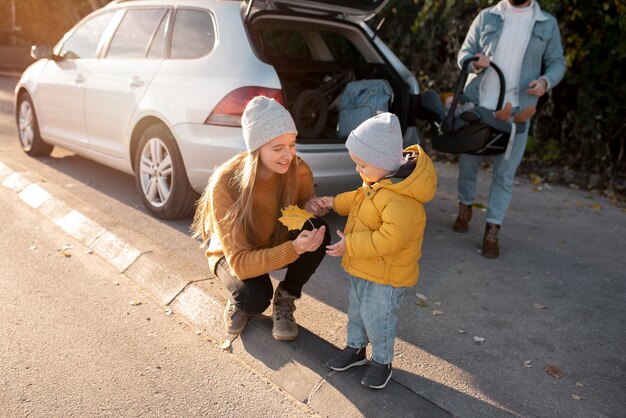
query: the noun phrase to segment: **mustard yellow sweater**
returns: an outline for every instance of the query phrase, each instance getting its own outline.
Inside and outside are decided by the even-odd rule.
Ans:
[[[224,218],[228,210],[238,198],[238,192],[231,182],[237,166],[237,162],[216,172],[219,177],[213,184],[211,192],[211,198],[213,210],[212,217],[213,233],[206,253],[211,271],[215,272],[215,266],[221,257],[225,256],[233,274],[242,280],[254,277],[282,268],[296,260],[299,256],[295,251],[290,239],[278,245],[271,247],[274,239],[274,230],[280,216],[280,185],[281,175],[276,173],[268,179],[257,179],[253,199],[253,209],[256,221],[257,235],[257,248],[253,249],[240,248],[233,241],[225,225],[220,220]],[[296,185],[287,185],[287,187],[297,187],[297,201],[292,203],[301,206],[314,196],[314,184],[311,170],[303,160],[297,158],[298,162]]]

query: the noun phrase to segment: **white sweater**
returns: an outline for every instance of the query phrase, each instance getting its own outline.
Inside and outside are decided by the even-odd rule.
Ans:
[[[519,105],[519,85],[522,62],[532,31],[534,19],[533,1],[525,8],[518,8],[511,6],[507,0],[502,0],[504,22],[501,35],[496,47],[495,55],[491,60],[501,68],[504,75],[506,86],[505,96],[503,104],[509,102],[515,107]],[[493,68],[488,68],[480,87],[480,105],[490,109],[496,109],[500,85],[498,76]]]

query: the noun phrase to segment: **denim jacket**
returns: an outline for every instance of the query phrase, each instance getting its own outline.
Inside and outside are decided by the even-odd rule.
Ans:
[[[559,28],[556,19],[551,15],[541,10],[537,0],[533,0],[534,14],[534,27],[523,58],[519,86],[519,105],[520,109],[537,103],[538,97],[527,94],[528,84],[533,80],[543,78],[547,81],[549,90],[557,85],[563,78],[566,67]],[[487,56],[494,56],[503,27],[502,2],[508,0],[503,0],[495,6],[482,10],[472,23],[457,58],[460,67],[463,61],[479,52]],[[484,78],[485,70],[475,74],[470,74],[465,89],[465,95],[472,102],[479,103],[480,84]]]

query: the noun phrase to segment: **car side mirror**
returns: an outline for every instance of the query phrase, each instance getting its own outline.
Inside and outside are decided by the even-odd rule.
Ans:
[[[59,60],[59,57],[54,55],[52,47],[49,45],[33,45],[31,48],[31,55],[35,60],[44,59],[51,59],[57,61]]]

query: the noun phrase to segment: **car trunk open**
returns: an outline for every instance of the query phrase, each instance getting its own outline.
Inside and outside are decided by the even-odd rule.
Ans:
[[[286,107],[290,110],[299,129],[299,142],[304,143],[343,143],[348,135],[337,132],[339,115],[338,100],[350,80],[385,80],[393,91],[387,110],[398,115],[401,120],[406,120],[406,104],[408,94],[405,83],[380,52],[365,31],[357,24],[341,19],[313,17],[305,13],[277,11],[259,11],[249,16],[247,26],[258,56],[274,67],[281,82]],[[320,112],[325,113],[325,117],[320,120]]]

